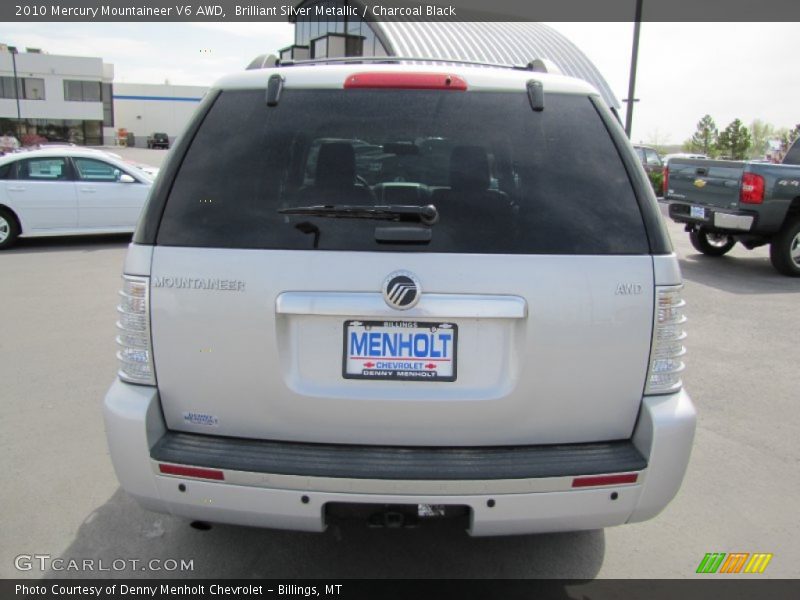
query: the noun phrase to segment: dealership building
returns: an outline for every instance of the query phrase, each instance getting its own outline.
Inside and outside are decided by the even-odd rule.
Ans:
[[[172,141],[181,132],[208,88],[203,86],[187,86],[167,84],[151,84],[115,83],[113,87],[113,105],[117,134],[121,128],[132,134],[136,146],[145,146],[147,136],[155,132],[165,132]]]
[[[114,121],[113,114],[112,85],[114,74],[113,66],[103,62],[101,58],[48,55],[37,49],[28,48],[26,52],[18,52],[16,48],[0,44],[0,133],[12,132],[20,138],[29,135],[37,135],[52,139],[90,145],[101,144],[113,129]]]
[[[166,132],[172,139],[178,135],[208,88],[200,86],[193,86],[114,83],[114,67],[100,58],[52,55],[31,47],[22,51],[0,43],[0,135],[10,132],[23,141],[45,138],[49,141],[71,142],[81,145],[114,145],[120,143],[120,132],[133,134],[130,139],[138,146],[145,146],[147,136],[155,132]]]

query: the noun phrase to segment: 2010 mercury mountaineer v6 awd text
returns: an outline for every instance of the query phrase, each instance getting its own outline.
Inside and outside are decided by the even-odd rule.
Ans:
[[[112,460],[123,488],[146,507],[192,519],[321,532],[331,520],[352,513],[391,527],[422,518],[462,517],[473,536],[597,528],[650,519],[676,495],[688,463],[695,429],[695,410],[681,383],[684,327],[681,275],[646,175],[616,119],[594,89],[582,81],[531,69],[443,64],[379,64],[366,59],[361,63],[302,64],[250,71],[224,78],[207,94],[186,132],[176,141],[151,193],[126,259],[119,311],[120,374],[105,397],[105,417]]]

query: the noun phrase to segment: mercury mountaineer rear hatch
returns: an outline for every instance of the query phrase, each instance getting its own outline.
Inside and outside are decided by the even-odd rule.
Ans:
[[[598,507],[554,521],[534,507],[521,519],[471,526],[472,533],[508,533],[612,524],[632,518],[648,472],[657,419],[644,408],[646,400],[677,403],[666,412],[680,415],[682,442],[673,449],[671,482],[641,511],[642,519],[656,513],[677,491],[691,444],[695,414],[680,385],[682,343],[680,275],[645,175],[616,120],[589,85],[568,78],[508,69],[360,64],[299,66],[253,72],[224,79],[209,93],[163,169],[135,237],[127,263],[122,318],[120,386],[151,390],[160,412],[143,442],[156,488],[164,487],[160,502],[132,490],[148,506],[198,518],[306,529],[324,528],[326,509],[336,503],[484,506],[484,497],[463,498],[463,491],[493,494],[491,480],[517,483],[496,489],[568,493],[574,476],[611,476],[579,487],[629,485],[626,501],[609,507],[615,518],[589,519]],[[171,489],[175,479],[197,477],[207,485],[212,481],[235,482],[251,490],[295,490],[316,508],[319,524],[264,505],[205,512],[198,501]],[[452,494],[443,500],[417,497],[438,489]],[[111,448],[114,410],[107,398]],[[401,491],[407,502],[379,496]]]

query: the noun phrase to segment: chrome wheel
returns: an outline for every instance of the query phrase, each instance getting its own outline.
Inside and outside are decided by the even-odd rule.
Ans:
[[[795,277],[800,277],[800,215],[796,215],[792,220],[785,223],[783,228],[778,232],[772,240],[770,246],[770,258],[773,265],[777,271],[785,275]]]
[[[11,225],[7,219],[4,216],[0,215],[0,245],[7,240],[11,232]]]
[[[695,249],[708,256],[720,257],[724,255],[732,249],[736,245],[736,240],[731,236],[726,234],[709,232],[702,229],[690,232],[690,241]]]
[[[792,261],[797,268],[800,268],[800,232],[798,232],[791,241],[790,246],[790,256]]]
[[[706,238],[709,245],[716,248],[722,248],[730,243],[730,236],[725,234],[711,233],[707,233]]]

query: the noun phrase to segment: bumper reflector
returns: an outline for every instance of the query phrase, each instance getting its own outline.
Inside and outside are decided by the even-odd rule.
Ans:
[[[224,480],[224,472],[220,470],[191,467],[167,464],[159,464],[159,471],[164,474],[214,480],[220,481]]]
[[[638,473],[632,473],[630,474],[604,475],[600,476],[579,477],[574,479],[572,485],[573,488],[580,487],[608,486],[610,485],[627,484],[637,483],[638,478]]]

